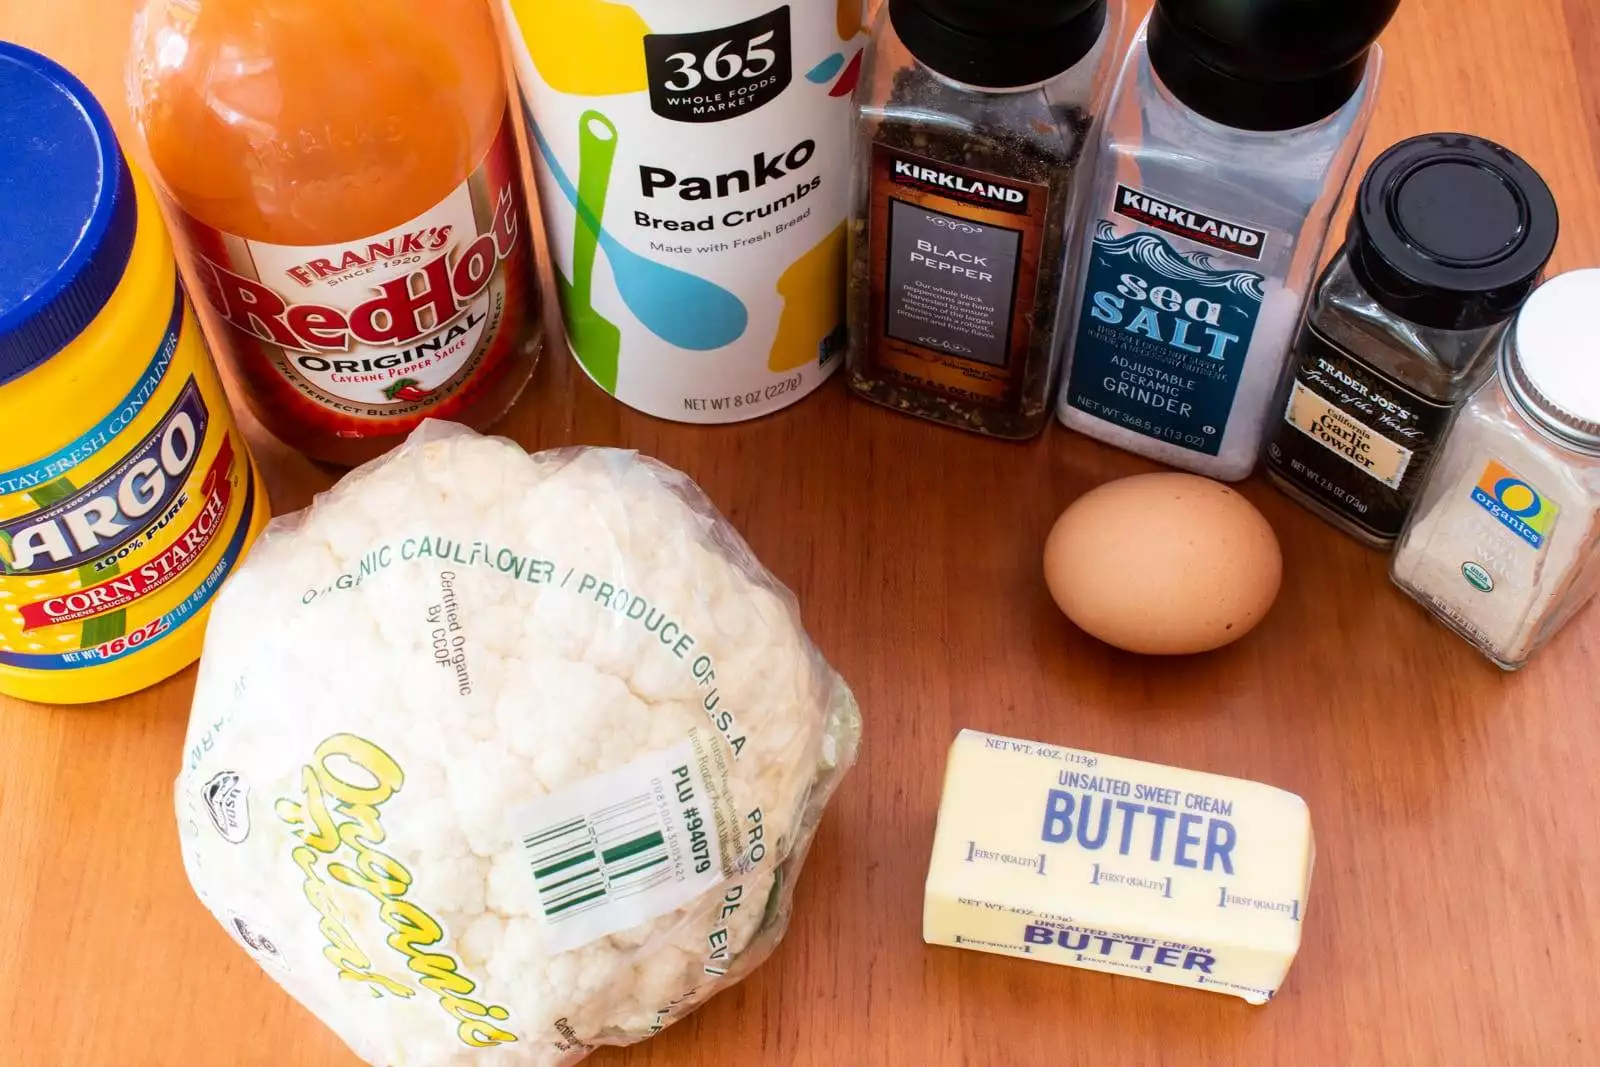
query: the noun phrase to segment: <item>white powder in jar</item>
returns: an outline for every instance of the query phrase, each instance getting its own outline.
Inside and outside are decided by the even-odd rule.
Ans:
[[[1397,549],[1392,570],[1393,580],[1502,667],[1517,669],[1591,595],[1600,477],[1587,460],[1532,432],[1511,409],[1498,378],[1483,386],[1458,417]],[[1512,513],[1534,511],[1524,519]]]
[[[1565,273],[1541,286],[1526,303],[1502,347],[1497,374],[1468,400],[1452,427],[1398,547],[1391,574],[1398,585],[1436,613],[1504,669],[1517,669],[1594,596],[1600,573],[1600,345],[1592,328],[1593,308],[1600,299],[1600,269]]]

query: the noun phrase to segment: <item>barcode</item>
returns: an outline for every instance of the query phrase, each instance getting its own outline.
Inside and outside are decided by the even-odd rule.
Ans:
[[[723,859],[715,823],[721,819],[714,810],[725,775],[712,781],[704,770],[699,739],[693,732],[687,740],[531,800],[510,814],[526,868],[532,875],[545,948],[553,953],[571,950],[670,913],[716,887],[724,877]]]
[[[586,817],[570,819],[523,838],[523,844],[532,867],[541,907],[547,920],[560,922],[602,906],[611,899],[627,899],[672,879],[669,853],[658,807],[648,792],[602,809]]]

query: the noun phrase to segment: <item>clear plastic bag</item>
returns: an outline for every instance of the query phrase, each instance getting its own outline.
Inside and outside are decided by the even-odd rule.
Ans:
[[[513,443],[427,422],[398,450],[351,473],[304,512],[275,521],[215,601],[176,796],[186,870],[202,902],[269,973],[371,1064],[566,1066],[596,1047],[644,1040],[748,973],[771,953],[786,927],[793,882],[827,800],[856,755],[861,720],[848,689],[804,634],[794,601],[687,477],[633,453],[589,448],[528,455]]]

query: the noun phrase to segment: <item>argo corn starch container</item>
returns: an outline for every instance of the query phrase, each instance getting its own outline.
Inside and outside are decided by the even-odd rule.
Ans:
[[[862,0],[627,0],[504,0],[569,344],[577,361],[594,381],[625,404],[655,416],[692,423],[726,423],[754,418],[784,408],[817,388],[842,363],[852,98],[864,46]]]
[[[77,79],[49,59],[0,41],[0,493],[0,694],[49,703],[86,703],[124,695],[164,679],[197,659],[211,599],[268,519],[268,502],[179,279],[170,242],[149,187],[124,157],[104,111]]]

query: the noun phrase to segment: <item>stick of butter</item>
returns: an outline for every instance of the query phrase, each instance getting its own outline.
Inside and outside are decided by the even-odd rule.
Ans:
[[[1260,1005],[1275,996],[1298,950],[1314,854],[1309,812],[1300,796],[1257,783],[965,730],[951,748],[925,896],[924,939],[928,942],[1097,970],[1231,994]]]

